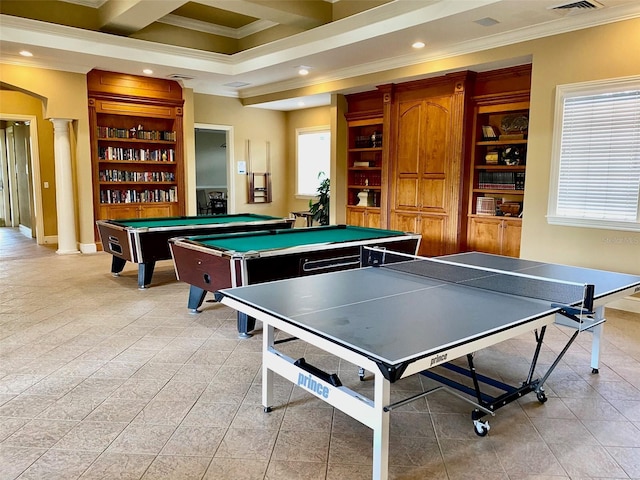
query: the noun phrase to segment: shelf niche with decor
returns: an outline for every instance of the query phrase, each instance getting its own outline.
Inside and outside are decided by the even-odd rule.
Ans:
[[[526,176],[529,108],[529,90],[503,94],[493,94],[475,97],[474,104],[473,133],[469,180],[470,189],[468,210],[467,249],[518,257],[520,246],[521,218],[524,208],[524,197]]]
[[[382,224],[381,210],[386,193],[386,168],[383,151],[383,136],[384,124],[382,111],[377,112],[360,112],[347,114],[348,139],[347,158],[347,209],[346,216],[348,224],[353,225],[380,228]]]
[[[185,215],[183,143],[183,103],[181,87],[177,82],[94,70],[87,75],[89,112],[95,219],[149,218]]]

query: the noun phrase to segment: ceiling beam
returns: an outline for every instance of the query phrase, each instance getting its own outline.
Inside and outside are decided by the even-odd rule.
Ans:
[[[99,9],[99,15],[101,26],[101,31],[111,33],[129,35],[142,29],[187,3],[187,0],[165,0],[161,1],[147,0],[107,0]]]
[[[304,29],[308,29],[323,25],[332,21],[332,7],[330,3],[323,0],[307,0],[303,1],[295,0],[194,0],[198,3],[252,17],[271,21],[279,24],[292,26]]]

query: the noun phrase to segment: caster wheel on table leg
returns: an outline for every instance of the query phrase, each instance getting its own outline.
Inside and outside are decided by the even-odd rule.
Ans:
[[[272,407],[264,407],[263,411],[265,412],[263,413],[270,413],[272,411]]]

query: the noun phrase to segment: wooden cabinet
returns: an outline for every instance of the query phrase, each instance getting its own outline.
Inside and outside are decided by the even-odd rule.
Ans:
[[[386,195],[386,167],[383,157],[383,119],[381,113],[373,115],[369,113],[347,115],[348,133],[347,168],[347,223],[351,225],[363,226],[381,228],[381,206]]]
[[[464,165],[463,150],[464,112],[466,104],[466,74],[458,74],[457,76],[428,81],[420,88],[410,84],[405,91],[399,87],[394,115],[396,143],[392,155],[392,172],[391,229],[418,231],[423,235],[419,253],[428,256],[460,252],[460,234],[462,218],[462,193]]]
[[[525,180],[529,105],[529,91],[522,91],[505,94],[495,94],[476,97],[474,110],[471,166],[469,176],[470,191],[468,209],[469,217],[467,241],[467,249],[513,256],[519,256],[521,221],[519,217],[523,210]]]
[[[521,219],[517,218],[478,216],[472,216],[469,218],[468,237],[468,244],[469,250],[518,257],[520,252]]]
[[[346,223],[349,225],[366,227],[371,228],[381,228],[381,215],[378,209],[363,207],[351,206],[347,208]]]
[[[95,219],[109,219],[184,215],[185,209],[183,147],[182,92],[178,83],[172,81],[133,76],[93,70],[88,75],[90,135],[94,192]]]

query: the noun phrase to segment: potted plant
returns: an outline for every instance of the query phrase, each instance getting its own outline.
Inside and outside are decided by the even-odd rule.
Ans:
[[[317,201],[314,203],[312,199],[309,200],[309,209],[312,215],[313,220],[315,220],[321,225],[329,225],[330,192],[330,179],[326,176],[324,172],[320,172],[317,178],[323,178],[320,183],[317,189]]]

